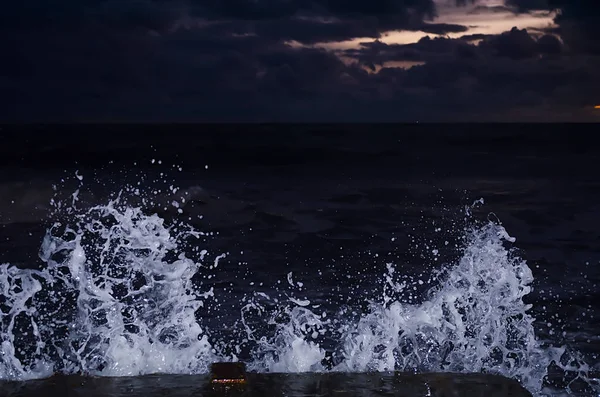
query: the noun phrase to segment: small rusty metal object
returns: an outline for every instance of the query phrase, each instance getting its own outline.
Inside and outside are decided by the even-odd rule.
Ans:
[[[211,383],[214,385],[237,385],[235,386],[245,385],[247,381],[245,364],[240,362],[220,362],[211,364]]]

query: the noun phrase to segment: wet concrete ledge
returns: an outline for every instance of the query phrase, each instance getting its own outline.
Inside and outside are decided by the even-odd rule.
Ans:
[[[20,382],[0,382],[0,397],[36,397],[50,395],[69,397],[98,397],[102,396],[121,397],[193,397],[207,396],[282,397],[334,396],[339,397],[359,396],[430,397],[532,397],[531,393],[524,389],[517,381],[496,375],[476,374],[431,373],[427,374],[393,373],[315,373],[293,374],[265,374],[247,373],[244,382],[226,384],[213,382],[209,375],[154,375],[131,377],[107,378],[57,375],[43,380]]]

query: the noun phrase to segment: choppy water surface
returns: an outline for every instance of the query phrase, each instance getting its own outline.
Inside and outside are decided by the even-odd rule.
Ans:
[[[578,200],[595,198],[600,192],[592,177],[571,181],[529,175],[484,177],[462,173],[427,179],[401,172],[389,156],[378,163],[341,164],[255,165],[238,171],[208,165],[189,169],[158,158],[132,161],[128,168],[115,164],[102,168],[84,168],[24,174],[21,180],[5,176],[2,216],[2,253],[0,269],[1,380],[24,380],[48,377],[55,373],[93,375],[102,377],[159,374],[206,374],[212,361],[243,360],[252,371],[287,373],[312,372],[481,372],[499,374],[517,380],[535,395],[598,395],[598,291],[598,239],[593,216],[598,216],[593,201],[577,207]]]

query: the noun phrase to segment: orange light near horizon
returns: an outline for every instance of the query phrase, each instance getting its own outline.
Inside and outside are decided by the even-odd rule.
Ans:
[[[596,105],[595,107],[594,105],[594,109],[600,109],[600,105]]]

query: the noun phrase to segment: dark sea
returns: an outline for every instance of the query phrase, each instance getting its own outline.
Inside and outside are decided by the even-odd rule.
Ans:
[[[491,391],[476,392],[469,374],[497,374],[518,382],[534,396],[600,396],[600,147],[595,144],[596,126],[576,125],[278,125],[135,126],[131,125],[2,126],[0,136],[0,396],[61,395],[202,396],[211,362],[243,361],[251,375],[270,374],[274,380],[252,396],[496,396]],[[425,386],[439,373],[457,374],[457,382],[472,382],[471,392],[421,390],[403,377],[412,374]]]

